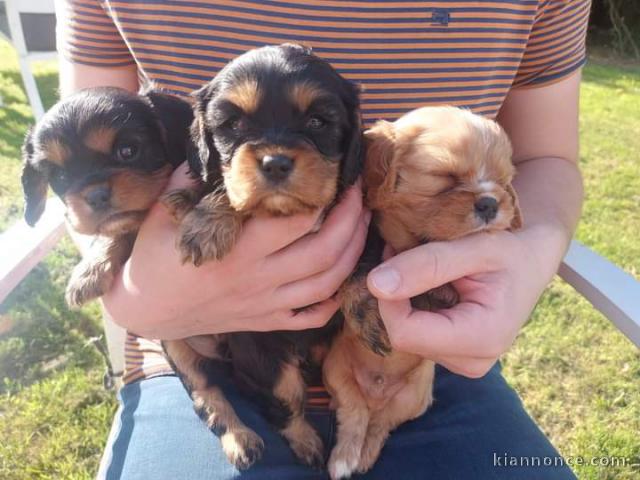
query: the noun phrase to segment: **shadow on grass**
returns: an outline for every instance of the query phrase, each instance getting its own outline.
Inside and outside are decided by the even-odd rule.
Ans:
[[[64,291],[69,272],[78,259],[71,242],[65,239],[60,246],[33,270],[0,307],[0,313],[3,323],[11,327],[8,333],[0,336],[0,377],[5,380],[0,386],[0,393],[15,391],[49,376],[60,369],[73,367],[86,368],[101,365],[103,359],[93,344],[94,340],[104,342],[97,308],[72,311],[67,308],[64,299]]]
[[[591,82],[601,86],[616,89],[627,89],[620,84],[620,77],[629,76],[635,77],[640,80],[640,67],[634,66],[617,66],[606,64],[600,59],[590,58],[588,64],[588,68],[583,69],[582,78],[583,82]]]

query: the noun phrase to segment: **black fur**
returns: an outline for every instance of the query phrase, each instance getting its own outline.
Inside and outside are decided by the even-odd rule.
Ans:
[[[67,192],[79,191],[94,182],[104,181],[112,173],[126,169],[134,169],[151,172],[169,163],[175,167],[185,160],[185,150],[189,137],[188,127],[193,118],[191,107],[187,102],[157,90],[151,90],[139,95],[115,87],[98,87],[83,90],[62,100],[52,107],[38,123],[27,134],[23,147],[23,168],[22,181],[25,197],[25,218],[30,225],[35,224],[43,212],[46,199],[46,188],[49,184],[55,193],[63,199]],[[118,143],[121,137],[135,143],[140,152],[135,162],[123,164],[113,155],[107,155],[87,149],[82,142],[82,134],[100,127],[118,129]],[[49,161],[40,147],[50,140],[60,140],[70,151],[70,156],[63,168]]]
[[[249,52],[234,60],[219,72],[211,82],[194,93],[194,121],[191,128],[192,142],[188,150],[188,159],[192,175],[200,180],[200,188],[205,191],[224,190],[222,167],[230,162],[236,149],[244,144],[294,146],[303,143],[310,144],[329,162],[339,162],[339,177],[337,181],[337,197],[357,180],[363,167],[362,129],[359,108],[359,92],[356,86],[342,77],[325,61],[314,55],[307,48],[288,44],[261,48]],[[328,344],[343,320],[339,313],[325,327],[301,332],[253,332],[231,333],[227,335],[234,375],[237,385],[261,406],[265,417],[278,429],[285,428],[291,414],[290,409],[275,397],[273,391],[279,379],[284,364],[303,365],[303,378],[308,379],[313,372],[321,372],[310,360],[310,350],[313,345]],[[313,104],[311,110],[329,119],[320,133],[306,130],[306,118],[310,113],[297,111],[287,99],[287,94],[295,84],[310,82],[320,85],[327,94],[319,105]],[[260,105],[243,128],[236,129],[229,127],[239,113],[236,107],[227,103],[224,96],[225,90],[248,79],[257,81],[261,96]]]
[[[160,90],[152,89],[142,93],[141,97],[146,99],[150,102],[152,109],[156,116],[160,126],[164,131],[166,139],[166,158],[175,168],[186,160],[185,153],[186,146],[190,141],[189,130],[184,127],[193,121],[193,111],[191,105],[185,101],[173,95],[168,94]]]
[[[191,171],[208,185],[210,190],[221,186],[221,166],[229,163],[236,148],[245,143],[291,146],[303,142],[309,142],[329,160],[340,161],[340,178],[338,184],[338,196],[356,181],[363,168],[362,133],[359,105],[359,91],[356,85],[339,75],[329,63],[314,55],[310,49],[298,45],[286,44],[279,46],[268,46],[248,52],[230,63],[218,73],[212,81],[195,92],[194,121],[191,128],[193,142],[189,149],[188,159]],[[288,102],[283,100],[285,93],[295,84],[307,81],[320,84],[332,94],[324,105],[319,107],[334,119],[321,135],[302,131],[301,127],[304,123],[303,112],[292,111]],[[219,98],[226,88],[239,83],[246,79],[257,79],[263,98],[259,110],[252,115],[252,125],[244,130],[235,132],[228,128],[228,122],[237,112]],[[269,127],[278,126],[277,130]]]
[[[25,221],[33,226],[44,212],[48,185],[67,204],[67,217],[72,219],[71,226],[81,233],[94,236],[94,241],[82,262],[75,268],[68,286],[66,298],[70,306],[76,307],[105,293],[110,286],[115,273],[129,256],[135,235],[146,212],[174,168],[185,160],[189,133],[188,127],[193,118],[190,104],[160,91],[150,90],[138,95],[119,88],[103,87],[83,90],[57,103],[44,116],[27,134],[23,147],[22,183],[25,199]],[[118,181],[135,171],[137,178],[148,177],[152,183],[147,191],[127,191],[117,187]],[[131,200],[139,192],[143,201]],[[133,181],[133,188],[145,188]]]
[[[34,154],[33,139],[33,131],[30,127],[26,135],[22,149],[22,155],[24,160],[21,178],[25,204],[24,214],[25,220],[29,226],[34,226],[41,216],[45,209],[47,185],[47,177],[40,171],[35,168],[31,160]]]

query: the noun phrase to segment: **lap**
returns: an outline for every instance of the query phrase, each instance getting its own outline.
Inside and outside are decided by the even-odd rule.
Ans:
[[[455,375],[441,368],[436,370],[435,402],[425,415],[398,428],[388,440],[377,463],[371,471],[355,478],[387,480],[391,478],[414,479],[490,479],[511,478],[570,479],[575,478],[567,467],[551,466],[508,466],[510,458],[543,459],[560,459],[559,455],[525,411],[517,394],[506,384],[497,365],[482,379],[473,380]],[[214,433],[208,430],[194,412],[189,398],[177,377],[165,376],[137,382],[125,386],[120,393],[121,406],[117,414],[101,467],[100,477],[110,480],[123,479],[217,479],[245,478],[274,479],[327,479],[326,474],[297,464],[285,441],[269,427],[250,400],[239,395],[226,379],[221,379],[222,386],[241,419],[265,440],[264,457],[247,471],[239,473],[229,464]],[[306,416],[322,437],[328,452],[335,442],[335,420],[333,412],[313,408]]]

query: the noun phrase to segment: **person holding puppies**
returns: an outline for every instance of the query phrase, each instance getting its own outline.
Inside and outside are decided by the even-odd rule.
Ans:
[[[380,119],[391,121],[412,110],[427,105],[455,105],[497,120],[511,139],[516,172],[513,182],[525,223],[521,230],[471,234],[458,239],[425,243],[388,258],[367,276],[367,288],[376,298],[392,348],[436,361],[434,404],[426,414],[399,427],[389,438],[377,462],[363,478],[574,478],[568,467],[501,468],[494,465],[494,455],[555,456],[559,455],[527,414],[515,392],[504,382],[497,359],[509,348],[562,259],[576,225],[583,197],[578,162],[577,108],[589,1],[487,1],[472,5],[467,2],[255,2],[164,2],[59,0],[58,11],[62,95],[90,86],[109,85],[136,91],[141,76],[174,93],[186,95],[211,79],[229,60],[257,46],[294,42],[306,44],[347,78],[362,85],[362,115],[367,128]],[[357,186],[349,190],[315,233],[311,233],[321,212],[291,217],[248,220],[234,247],[223,260],[199,267],[183,266],[175,246],[176,228],[164,207],[156,204],[141,227],[132,255],[103,301],[108,314],[130,331],[128,369],[117,416],[99,474],[100,478],[235,478],[239,472],[226,461],[219,442],[192,411],[191,402],[161,355],[158,338],[165,340],[232,331],[301,330],[325,325],[340,305],[333,295],[352,271],[363,248],[370,217]],[[250,401],[237,394],[221,372],[220,381],[239,415],[269,446],[262,459],[244,474],[258,478],[326,478],[326,472],[299,465],[284,441],[261,419]],[[451,282],[460,296],[457,306],[434,312],[413,310],[409,298]],[[322,406],[326,397],[311,391],[307,416],[328,446],[334,443],[332,411]],[[169,189],[190,185],[184,166],[173,175]],[[298,309],[316,303],[312,310]]]

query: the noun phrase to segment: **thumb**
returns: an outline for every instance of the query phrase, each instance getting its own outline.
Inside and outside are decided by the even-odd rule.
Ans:
[[[373,295],[380,299],[393,300],[409,298],[447,283],[475,273],[491,271],[493,267],[491,260],[493,256],[489,245],[482,245],[484,236],[472,235],[461,239],[445,242],[434,242],[405,251],[387,260],[368,274],[367,283],[368,288]]]

